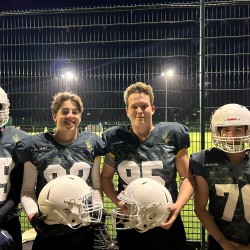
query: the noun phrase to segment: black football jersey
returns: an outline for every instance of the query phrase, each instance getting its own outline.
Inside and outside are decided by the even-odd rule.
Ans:
[[[96,134],[84,131],[78,135],[78,137],[72,144],[65,146],[57,143],[51,133],[44,133],[32,136],[32,137],[19,143],[17,147],[17,156],[24,162],[30,161],[37,169],[38,173],[36,189],[37,195],[39,194],[41,190],[46,184],[46,183],[55,178],[62,175],[69,174],[76,175],[82,178],[92,187],[91,178],[91,173],[93,166],[95,157],[100,156],[105,154],[105,145],[101,138]]]
[[[231,164],[224,153],[220,150],[216,148],[211,148],[191,155],[190,162],[190,168],[195,175],[202,176],[207,182],[209,189],[209,204],[208,209],[218,226],[225,236],[234,241],[240,243],[250,243],[250,216],[247,215],[250,213],[250,163],[248,155],[245,157],[244,162],[236,166]]]
[[[157,124],[151,133],[145,141],[141,142],[134,133],[131,132],[130,126],[126,127],[126,126],[121,127],[117,126],[112,127],[103,133],[103,139],[106,143],[107,151],[111,153],[115,156],[116,165],[115,166],[118,177],[118,191],[121,192],[129,183],[135,179],[144,177],[145,178],[152,178],[162,183],[170,192],[174,201],[176,200],[178,194],[176,180],[177,171],[175,165],[175,158],[179,150],[190,147],[190,140],[187,127],[178,123],[172,122],[164,122]]]
[[[16,164],[15,158],[14,155],[16,144],[19,141],[29,136],[27,133],[19,129],[17,129],[13,127],[5,127],[3,131],[1,132],[0,133],[0,205],[4,203],[8,195],[10,188],[10,181],[11,173]],[[20,177],[18,178],[22,180],[22,176],[18,176]],[[19,172],[22,173],[22,171]]]

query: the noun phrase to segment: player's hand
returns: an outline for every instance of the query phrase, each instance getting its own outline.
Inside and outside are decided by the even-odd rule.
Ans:
[[[229,241],[232,245],[236,247],[235,249],[238,250],[250,250],[250,244],[246,245],[241,245],[243,244],[236,243],[232,241]]]
[[[172,225],[177,217],[179,213],[179,210],[176,204],[177,203],[174,203],[170,205],[168,209],[169,209],[170,213],[168,218],[167,221],[162,223],[161,226],[164,229],[169,229]]]
[[[120,200],[119,202],[118,200],[117,207],[123,210],[128,210],[128,206],[124,201]]]
[[[46,220],[47,215],[43,214],[42,215],[38,213],[35,213],[33,217],[31,218],[30,222],[34,229],[38,232],[42,233],[46,233],[46,224],[44,222],[45,218]]]
[[[227,240],[225,245],[223,245],[223,249],[226,250],[250,250],[250,245],[243,245],[230,240]]]
[[[36,232],[41,234],[45,237],[55,236],[59,236],[64,234],[67,233],[71,233],[75,230],[66,225],[60,224],[51,225],[47,225],[44,221],[46,219],[47,215],[36,213],[31,219],[30,223],[33,226],[36,231]]]
[[[14,240],[13,240],[11,236],[6,230],[0,229],[0,249],[3,250],[13,250],[15,246]]]

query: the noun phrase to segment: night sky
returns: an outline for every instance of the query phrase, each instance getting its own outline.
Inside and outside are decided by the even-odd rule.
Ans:
[[[105,0],[101,0],[103,1],[97,0],[2,0],[0,4],[0,11],[16,10],[39,9],[57,8],[78,7],[82,7],[101,6],[124,5],[131,4],[135,5],[136,4],[150,4],[176,2],[188,2],[186,1],[181,1],[183,0],[176,1],[164,0],[166,1],[158,0]]]

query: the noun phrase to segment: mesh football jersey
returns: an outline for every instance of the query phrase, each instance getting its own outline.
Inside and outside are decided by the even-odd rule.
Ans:
[[[32,136],[32,137],[18,144],[17,153],[18,157],[24,162],[30,161],[37,168],[38,174],[36,189],[37,195],[39,194],[41,190],[46,184],[46,183],[60,175],[71,174],[81,177],[92,187],[91,179],[90,177],[95,157],[98,156],[104,155],[105,151],[105,145],[101,138],[96,134],[84,131],[78,135],[77,139],[69,145],[65,146],[57,143],[51,133],[44,133]]]
[[[0,205],[5,201],[8,195],[10,188],[10,179],[11,175],[10,175],[16,163],[14,157],[14,152],[16,145],[17,142],[29,136],[27,133],[19,129],[13,128],[15,127],[5,127],[3,131],[0,134],[1,138],[0,139]],[[17,178],[22,180],[22,175]],[[22,171],[20,171],[21,175]]]
[[[116,165],[115,166],[118,177],[118,191],[121,192],[129,183],[135,179],[143,177],[148,178],[152,178],[162,183],[170,192],[174,201],[176,200],[178,194],[177,190],[176,177],[177,171],[175,167],[175,158],[179,150],[190,147],[190,140],[187,127],[178,123],[166,122],[158,123],[145,141],[141,142],[134,133],[130,132],[130,126],[126,127],[126,126],[121,127],[117,126],[112,127],[103,133],[103,139],[106,143],[107,151],[111,153],[115,156]]]
[[[250,243],[250,215],[247,214],[250,213],[250,163],[248,155],[245,158],[242,164],[236,166],[231,164],[230,162],[222,151],[216,148],[211,148],[191,155],[190,162],[190,166],[192,171],[195,175],[202,176],[207,182],[209,189],[209,204],[208,209],[220,229],[227,238],[239,243]]]

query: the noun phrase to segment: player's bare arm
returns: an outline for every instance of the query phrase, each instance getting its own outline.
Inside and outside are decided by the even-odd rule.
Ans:
[[[114,156],[111,154],[107,154],[105,157],[103,167],[101,173],[101,185],[104,192],[114,204],[118,206],[119,200],[117,197],[118,194],[115,188],[113,181],[113,177],[115,173],[115,169],[112,165],[114,161]]]

